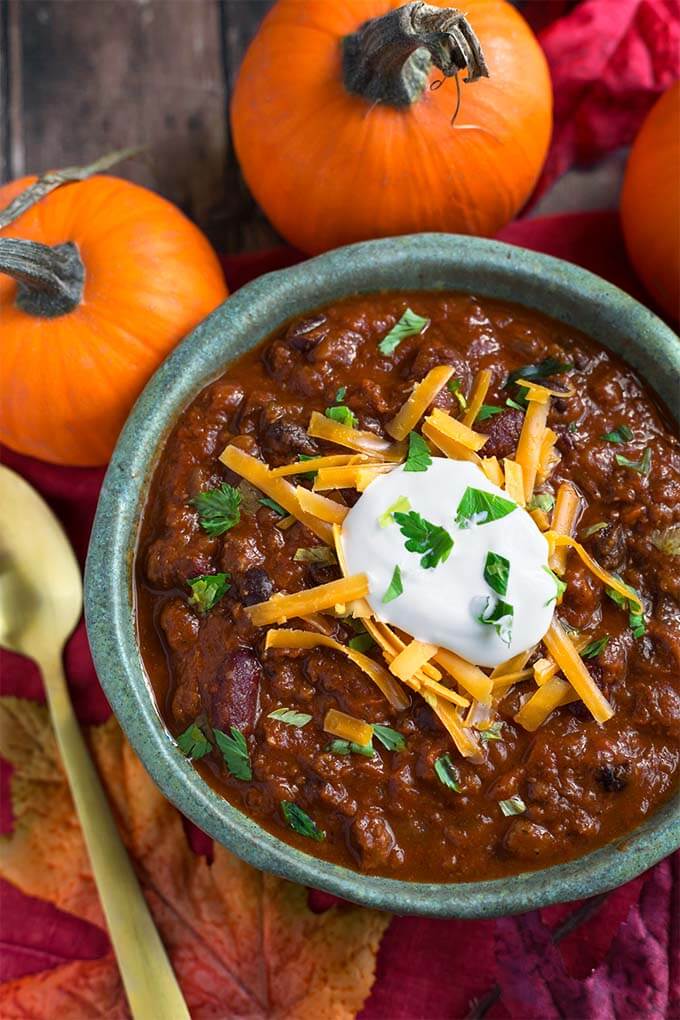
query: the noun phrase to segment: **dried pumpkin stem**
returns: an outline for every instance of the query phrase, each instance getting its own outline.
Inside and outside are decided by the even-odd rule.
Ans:
[[[16,300],[17,307],[29,314],[44,317],[55,317],[70,313],[81,302],[85,273],[77,246],[70,242],[51,247],[40,243],[23,239],[0,237],[0,272],[11,276],[18,284]]]
[[[364,23],[356,32],[343,39],[343,80],[347,90],[372,102],[379,102],[399,108],[411,105],[421,97],[427,85],[427,78],[434,64],[447,78],[466,70],[465,83],[489,76],[481,46],[465,15],[455,8],[440,8],[424,2],[412,2]]]

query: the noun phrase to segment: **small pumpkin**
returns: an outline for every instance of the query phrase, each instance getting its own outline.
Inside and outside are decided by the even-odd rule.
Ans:
[[[552,93],[547,64],[536,39],[519,13],[506,0],[468,0],[464,15],[442,3],[409,3],[401,7],[393,0],[277,0],[245,55],[230,108],[234,143],[247,184],[274,225],[286,239],[310,254],[369,237],[424,231],[447,231],[491,236],[517,213],[532,191],[544,161],[551,133]],[[453,82],[436,89],[443,78],[455,76],[461,105],[452,126],[457,99]],[[457,76],[463,68],[468,75],[461,90]]]
[[[0,223],[12,219],[0,232],[0,328],[5,385],[0,410],[0,440],[16,451],[56,463],[82,466],[106,463],[129,410],[153,371],[181,338],[228,295],[218,258],[201,232],[172,204],[142,187],[112,176],[96,176],[64,184],[35,201],[30,190],[37,178],[25,178],[0,187]]]
[[[633,145],[625,172],[621,203],[621,219],[627,249],[634,267],[648,290],[665,312],[674,319],[680,318],[680,80],[677,80],[657,101],[645,119]]]

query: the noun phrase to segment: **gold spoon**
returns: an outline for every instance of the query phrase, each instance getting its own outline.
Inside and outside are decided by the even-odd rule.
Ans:
[[[76,807],[131,1012],[136,1020],[190,1020],[189,1012],[114,821],[108,801],[74,715],[62,667],[62,648],[80,618],[82,607],[82,585],[79,567],[70,545],[58,521],[39,495],[19,475],[0,465],[0,645],[32,658],[41,668],[53,727]]]

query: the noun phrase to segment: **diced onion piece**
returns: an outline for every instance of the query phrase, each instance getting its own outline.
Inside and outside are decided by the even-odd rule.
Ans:
[[[421,642],[414,639],[398,653],[390,664],[390,671],[401,680],[406,682],[425,664],[431,659],[437,650],[437,645]]]
[[[303,511],[331,524],[341,524],[349,512],[349,508],[333,500],[299,486],[296,490],[296,495],[300,506]]]
[[[547,402],[541,403],[530,400],[525,416],[515,456],[515,460],[521,465],[524,481],[525,500],[529,501],[533,494],[540,456],[542,442],[544,437],[550,404],[548,395]]]
[[[560,456],[554,449],[557,438],[557,434],[551,428],[546,428],[540,451],[536,479],[536,484],[543,484],[552,472],[557,464],[560,460]]]
[[[523,470],[520,464],[516,461],[506,457],[504,461],[505,485],[505,490],[509,497],[522,507],[525,505],[525,488]]]
[[[440,409],[436,407],[426,421],[431,424],[441,432],[466,448],[475,452],[479,451],[488,440],[488,436],[476,432]]]
[[[296,488],[283,478],[273,477],[267,465],[234,445],[228,445],[220,457],[221,462],[263,492],[306,526],[324,542],[332,545],[332,530],[327,522],[319,520],[301,509],[296,493]]]
[[[322,634],[297,630],[280,629],[268,631],[264,648],[302,648],[309,649],[320,646],[327,647],[342,653],[371,678],[393,707],[399,710],[407,708],[410,702],[408,696],[385,668],[364,654],[341,644],[332,638]]]
[[[580,504],[580,500],[576,490],[566,482],[561,484],[558,490],[551,523],[551,531],[559,535],[572,536],[575,530]],[[566,569],[566,546],[559,546],[555,545],[549,558],[549,565],[554,572],[562,576]]]
[[[423,691],[422,696],[430,706],[448,731],[460,753],[473,761],[481,762],[483,758],[478,743],[470,731],[464,727],[459,712],[449,704],[428,691]]]
[[[504,485],[504,473],[496,456],[482,458],[481,463],[482,469],[490,481],[502,488]]]
[[[491,689],[491,678],[484,673],[479,667],[468,662],[450,650],[439,648],[433,657],[434,661],[440,666],[465,690],[474,698],[483,703],[490,701]]]
[[[291,618],[305,615],[311,612],[316,612],[356,599],[364,597],[368,591],[368,580],[365,573],[350,576],[292,594],[275,593],[268,601],[247,607],[246,611],[254,626],[265,626],[275,623],[282,623]]]
[[[424,378],[416,385],[411,394],[391,421],[385,426],[385,430],[397,440],[404,440],[407,436],[416,426],[423,415],[450,378],[454,371],[453,366],[441,365],[430,370]]]
[[[373,736],[373,726],[365,721],[335,709],[329,709],[324,719],[323,727],[326,732],[345,740],[358,744],[363,747],[371,744]]]
[[[551,625],[543,639],[546,648],[576,692],[598,722],[603,723],[613,715],[613,709],[595,683],[583,662],[578,651],[556,618],[553,618]]]
[[[573,548],[589,570],[605,584],[630,602],[638,613],[644,614],[644,608],[636,592],[614,575],[605,570],[585,549],[579,542],[567,535],[556,534],[552,531],[547,533],[546,537],[557,552],[560,547]]]
[[[462,421],[464,425],[471,428],[474,424],[488,391],[492,377],[492,373],[487,369],[483,369],[478,372],[474,382],[467,409],[463,417]]]
[[[400,462],[406,457],[406,447],[404,443],[393,444],[369,431],[354,429],[328,418],[315,410],[311,415],[308,430],[310,436],[328,441],[371,456],[378,456],[387,461]]]
[[[514,720],[526,730],[533,733],[562,702],[563,697],[571,691],[570,684],[558,677],[553,677],[535,691],[514,716]]]
[[[551,395],[559,397],[570,397],[575,394],[575,390],[570,387],[565,390],[557,390],[529,380],[521,379],[515,380],[516,385],[526,389],[525,400],[543,404],[548,403]]]
[[[483,462],[479,455],[466,447],[435,427],[430,420],[426,418],[421,430],[424,437],[450,459],[471,461],[483,470]]]
[[[318,471],[313,483],[313,491],[353,488],[363,491],[378,475],[388,473],[397,465],[393,463],[379,463],[370,465],[362,464],[349,464],[345,466],[323,468]]]
[[[340,454],[336,455],[320,456],[303,461],[299,461],[276,468],[271,469],[271,476],[277,477],[302,474],[324,468],[342,466],[353,461],[356,455],[354,454]]]

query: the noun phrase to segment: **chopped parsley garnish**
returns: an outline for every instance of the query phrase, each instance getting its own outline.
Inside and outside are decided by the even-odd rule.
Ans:
[[[386,527],[393,522],[393,514],[396,512],[402,512],[410,510],[410,502],[406,496],[399,496],[377,520],[381,528]]]
[[[176,739],[179,747],[186,757],[193,759],[200,759],[212,750],[212,746],[210,742],[207,738],[198,724],[194,722],[180,735]]]
[[[495,596],[485,596],[485,606],[476,618],[480,624],[492,626],[503,643],[510,646],[511,640],[514,612],[512,605]]]
[[[311,721],[312,717],[310,714],[296,711],[291,709],[283,708],[279,708],[269,713],[267,717],[273,719],[295,728],[301,728]]]
[[[352,649],[359,652],[364,653],[368,652],[374,646],[375,642],[369,633],[365,632],[356,635],[349,639],[348,646]]]
[[[211,575],[202,575],[187,581],[187,585],[191,588],[192,593],[188,601],[190,605],[196,607],[200,612],[205,613],[212,609],[222,597],[230,589],[230,575],[226,573],[218,573]]]
[[[417,432],[409,432],[408,443],[408,452],[406,461],[404,465],[404,471],[409,472],[423,472],[427,470],[432,463],[432,457],[426,442]]]
[[[680,556],[680,522],[672,525],[662,531],[655,530],[651,535],[651,541],[655,548],[669,556]]]
[[[276,512],[278,515],[283,517],[288,515],[288,511],[271,498],[265,496],[259,499],[260,504]]]
[[[468,486],[459,503],[456,513],[456,524],[462,528],[466,528],[473,524],[486,524],[502,518],[518,508],[516,503],[488,492]]]
[[[443,785],[457,793],[461,792],[460,783],[460,775],[449,754],[448,753],[439,757],[434,764],[434,770],[437,777]]]
[[[332,753],[343,755],[348,755],[352,753],[360,754],[366,757],[372,757],[376,754],[374,748],[370,745],[362,745],[343,739],[335,739],[327,745],[326,750]]]
[[[557,603],[562,598],[567,587],[567,583],[561,579],[553,572],[549,566],[544,565],[543,569],[554,582],[556,586],[556,590],[555,595],[550,598],[545,604],[546,606],[551,604],[554,600]]]
[[[405,513],[397,511],[392,514],[401,531],[402,535],[406,538],[405,547],[408,551],[422,554],[419,562],[424,569],[431,569],[447,560],[453,547],[454,543],[449,533],[442,527],[425,520],[419,513],[412,511]]]
[[[580,654],[583,659],[590,659],[595,658],[600,655],[607,645],[609,641],[609,635],[605,635],[599,639],[595,639],[587,644],[582,650]]]
[[[382,599],[382,603],[386,604],[400,596],[403,592],[403,586],[400,568],[397,564],[394,569],[390,583]]]
[[[462,410],[466,410],[468,405],[467,400],[462,392],[461,393],[462,380],[458,378],[448,380],[447,387],[448,391],[455,396],[459,403]]]
[[[325,832],[319,829],[315,822],[306,812],[293,802],[289,801],[282,801],[281,806],[282,812],[287,823],[292,830],[305,837],[318,841],[325,839]]]
[[[646,632],[646,623],[644,614],[639,612],[637,608],[637,604],[610,587],[606,587],[605,592],[617,605],[624,609],[627,609],[629,614],[629,626],[635,638],[641,638]],[[632,586],[625,584],[617,574],[613,575],[623,584],[633,597],[639,597],[636,591]]]
[[[507,590],[509,577],[510,563],[508,559],[501,555],[490,551],[487,555],[484,568],[484,577],[487,583],[494,591],[500,595],[507,595]]]
[[[381,354],[389,356],[394,352],[402,341],[412,336],[420,334],[430,323],[430,319],[421,317],[407,307],[400,319],[390,330],[377,346]]]
[[[584,538],[588,538],[597,533],[607,528],[608,526],[607,522],[601,521],[593,524],[587,527],[582,531],[581,536]]]
[[[539,509],[547,513],[552,510],[555,504],[555,497],[549,493],[536,493],[529,502],[528,507],[530,509]]]
[[[293,557],[294,562],[305,562],[325,566],[332,566],[337,564],[337,559],[333,550],[326,546],[318,546],[310,548],[298,548]]]
[[[347,390],[347,386],[340,386],[336,392],[335,399],[336,403],[340,403],[345,400]]]
[[[232,775],[241,780],[248,781],[252,779],[252,771],[246,739],[241,731],[236,726],[231,726],[231,736],[220,730],[214,729],[215,742],[222,754],[228,770]]]
[[[522,798],[518,795],[515,795],[508,799],[499,801],[499,806],[501,811],[504,816],[512,816],[521,814],[526,811],[526,806]]]
[[[475,419],[475,422],[482,422],[498,414],[502,413],[502,406],[482,404],[478,413]]]
[[[338,405],[326,408],[324,413],[326,417],[347,427],[355,429],[357,425],[357,419],[351,409],[345,405]]]
[[[511,398],[506,398],[506,406],[513,409],[520,411],[524,413],[527,407],[521,405],[521,404]]]
[[[487,728],[478,732],[479,739],[483,742],[497,741],[503,739],[501,731],[503,725],[502,721],[497,721]]]
[[[602,435],[602,438],[608,442],[614,444],[623,444],[629,441],[633,438],[633,431],[626,425],[621,425]]]
[[[615,458],[618,465],[625,467],[638,473],[643,476],[648,475],[651,469],[651,450],[648,446],[643,452],[641,459],[638,461],[634,461],[621,454],[616,453]]]
[[[395,730],[387,726],[380,724],[373,724],[374,735],[386,749],[392,751],[396,750],[400,751],[406,749],[406,741],[402,734]]]
[[[191,501],[198,511],[200,525],[210,536],[219,536],[232,528],[239,523],[240,515],[241,494],[236,488],[224,482],[218,489],[204,491],[200,493]]]
[[[523,366],[509,373],[505,383],[505,388],[509,387],[519,379],[530,380],[546,379],[566,371],[573,368],[573,364],[561,362],[557,359],[553,357],[548,357],[538,363],[534,363]]]

